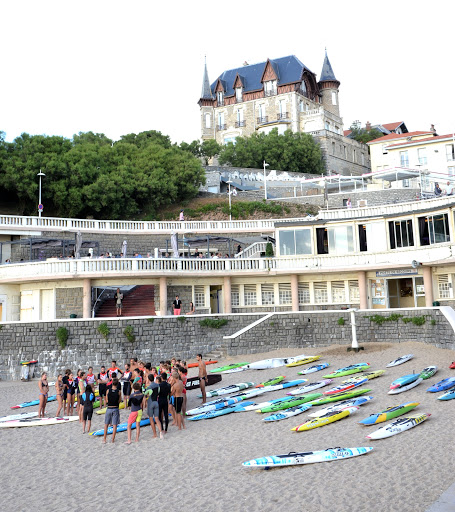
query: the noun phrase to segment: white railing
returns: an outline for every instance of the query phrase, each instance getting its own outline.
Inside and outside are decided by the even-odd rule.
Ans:
[[[0,265],[0,282],[5,283],[45,279],[92,278],[162,276],[180,274],[191,276],[200,275],[213,275],[231,273],[240,273],[251,276],[258,272],[291,273],[300,273],[307,270],[333,270],[349,268],[354,271],[356,267],[380,269],[381,266],[405,266],[410,267],[413,260],[428,264],[452,257],[453,251],[451,242],[432,247],[403,249],[398,251],[388,251],[377,253],[362,253],[338,255],[316,255],[273,258],[204,259],[166,259],[129,258],[65,260]]]
[[[32,231],[51,231],[58,232],[62,231],[73,232],[132,234],[155,233],[168,234],[172,232],[221,233],[246,232],[273,232],[275,222],[305,221],[305,218],[291,219],[236,220],[232,221],[151,221],[136,221],[106,220],[36,217],[32,217],[8,215],[0,215],[0,230],[4,231],[8,229]]]
[[[300,113],[304,116],[307,116],[318,115],[324,112],[324,109],[321,107],[319,108],[303,111]]]
[[[260,253],[265,252],[267,244],[267,242],[256,242],[251,245],[247,247],[239,253],[235,254],[234,258],[252,258],[260,256]]]

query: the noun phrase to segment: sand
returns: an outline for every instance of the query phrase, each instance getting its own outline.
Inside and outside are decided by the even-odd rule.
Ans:
[[[165,440],[153,439],[150,427],[143,428],[139,444],[125,445],[126,433],[118,434],[116,443],[103,445],[100,438],[84,435],[78,422],[62,425],[0,430],[2,469],[1,487],[1,511],[43,511],[124,508],[131,511],[157,506],[162,510],[259,511],[263,512],[280,510],[306,512],[385,510],[423,512],[454,483],[453,428],[455,420],[455,401],[436,401],[437,394],[425,393],[428,386],[455,373],[447,367],[455,357],[454,352],[411,342],[397,344],[367,344],[365,352],[347,353],[344,345],[304,351],[311,355],[321,354],[332,370],[355,362],[370,361],[372,369],[383,369],[388,362],[403,354],[414,353],[414,359],[398,367],[387,369],[386,374],[369,382],[374,398],[351,417],[312,431],[299,433],[291,432],[290,428],[303,422],[311,411],[280,422],[266,423],[254,412],[232,414],[209,420],[188,423],[185,432],[171,426]],[[370,454],[348,460],[269,470],[250,470],[241,466],[241,462],[252,458],[295,451],[310,451],[336,447],[370,446],[375,448]],[[357,421],[386,407],[415,400],[422,404],[414,411],[432,413],[431,418],[413,429],[385,440],[369,441],[364,436],[377,428],[360,426]],[[0,382],[0,415],[12,413],[9,406],[38,397],[37,380],[28,383]],[[421,370],[428,365],[437,365],[440,369],[435,376],[410,391],[394,396],[387,395],[389,384],[400,376]],[[244,381],[261,382],[279,374],[293,380],[302,367],[245,372],[223,376],[223,385]],[[229,358],[222,363],[297,355],[303,351],[289,349],[259,354]],[[199,405],[198,389],[188,394],[188,409]],[[103,427],[103,416],[94,415],[94,429]],[[307,376],[312,383],[328,372],[323,371]],[[54,401],[48,405],[47,413],[55,413],[57,405]],[[266,394],[267,399],[282,396],[283,392]],[[121,411],[121,419],[126,422],[127,412]],[[190,377],[197,371],[191,368]]]

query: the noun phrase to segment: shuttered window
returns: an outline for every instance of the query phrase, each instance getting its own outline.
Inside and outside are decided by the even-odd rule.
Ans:
[[[279,286],[279,300],[280,304],[284,305],[288,304],[292,304],[292,298],[291,287],[290,283],[280,283]]]
[[[274,303],[274,285],[272,284],[262,284],[261,286],[261,290],[262,304],[265,305],[273,305]]]
[[[298,286],[298,294],[299,304],[309,304],[310,302],[310,294],[309,283],[299,283]]]
[[[205,307],[205,291],[204,286],[194,286],[194,302],[195,308],[200,307]]]
[[[237,285],[232,285],[231,288],[231,306],[239,306],[240,304],[240,299],[239,286]]]
[[[451,288],[451,284],[449,281],[449,277],[447,274],[443,274],[438,276],[438,286],[439,298],[443,299],[446,298],[451,298],[452,296]]]
[[[244,302],[245,306],[250,306],[257,305],[257,296],[256,285],[244,285]]]
[[[349,298],[350,302],[359,302],[360,300],[358,281],[353,280],[349,280]]]
[[[345,285],[344,281],[333,281],[332,284],[332,301],[335,303],[345,303],[346,301]]]
[[[314,285],[315,303],[328,303],[328,298],[327,283],[325,282],[315,282]]]

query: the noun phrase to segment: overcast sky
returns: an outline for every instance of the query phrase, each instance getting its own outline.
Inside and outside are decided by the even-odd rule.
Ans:
[[[455,128],[455,45],[453,41],[454,3],[446,0],[404,2],[336,1],[326,0],[322,2],[251,0],[230,3],[194,0],[174,2],[98,0],[71,2],[63,0],[2,1],[0,32],[2,47],[2,70],[0,104],[0,127],[9,142],[22,133],[71,136],[81,131],[100,132],[115,140],[124,134],[154,129],[168,135],[176,142],[193,140],[200,137],[198,100],[200,96],[205,54],[211,83],[224,70],[273,58],[294,54],[319,77],[326,47],[335,74],[340,83],[340,108],[346,130],[355,119],[373,124],[404,121],[410,131],[428,129],[434,123],[439,134],[451,133]]]

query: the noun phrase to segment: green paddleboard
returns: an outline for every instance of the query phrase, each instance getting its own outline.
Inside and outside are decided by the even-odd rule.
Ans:
[[[240,363],[238,363],[224,366],[213,369],[210,370],[211,373],[226,371],[241,367],[246,365],[250,363],[244,362]]]
[[[323,378],[333,378],[345,376],[350,375],[356,373],[362,372],[371,367],[369,366],[363,366],[361,367],[351,368],[351,369],[343,371],[336,371],[331,374],[323,376]]]
[[[345,400],[357,397],[362,395],[371,391],[371,389],[358,389],[347,392],[335,395],[328,396],[311,402],[313,406],[314,405],[321,405],[333,402]]]
[[[274,404],[258,410],[257,413],[265,413],[274,412],[287,409],[293,407],[309,402],[318,398],[322,396],[322,393],[311,393],[313,394],[308,394],[291,400]]]
[[[270,386],[278,384],[284,380],[285,378],[285,376],[279,376],[275,378],[274,378],[259,384],[255,387],[263,387]]]

